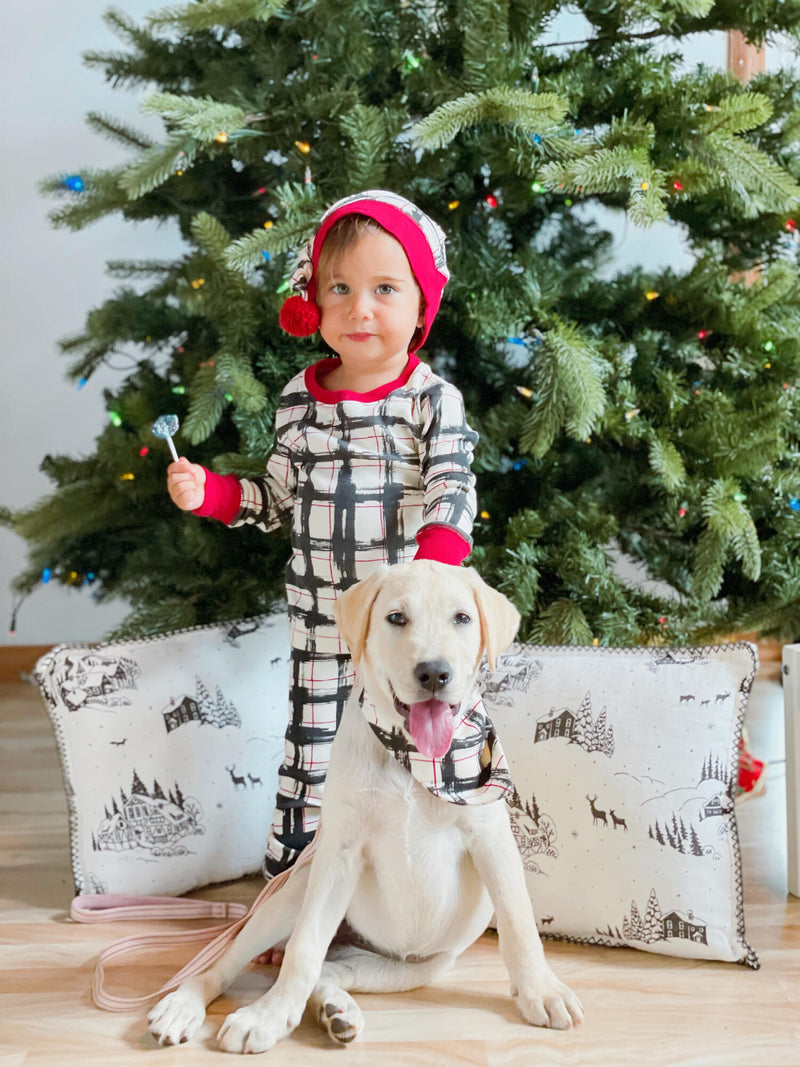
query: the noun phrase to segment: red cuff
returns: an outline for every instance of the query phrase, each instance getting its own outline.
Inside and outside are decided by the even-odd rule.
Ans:
[[[192,512],[197,516],[214,518],[226,524],[230,524],[236,516],[241,507],[241,488],[238,478],[234,475],[222,475],[206,470],[205,496],[202,504]]]
[[[418,549],[414,559],[428,559],[456,566],[460,565],[469,554],[471,550],[471,544],[457,531],[453,527],[432,524],[421,527],[416,536]]]

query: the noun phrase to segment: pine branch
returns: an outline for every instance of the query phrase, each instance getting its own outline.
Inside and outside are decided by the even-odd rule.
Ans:
[[[478,93],[470,93],[442,104],[412,128],[412,138],[421,148],[431,151],[449,144],[461,131],[487,123],[492,123],[525,133],[553,132],[555,126],[564,119],[568,104],[554,93],[533,93],[528,90],[501,86]]]
[[[189,411],[181,426],[182,435],[192,444],[196,445],[208,439],[216,429],[228,404],[223,391],[217,384],[217,368],[209,362],[199,367],[192,381],[189,392],[190,396]]]
[[[654,433],[651,439],[648,453],[650,465],[653,470],[660,478],[667,490],[671,492],[675,491],[686,483],[686,470],[681,456],[674,444],[662,433]]]
[[[229,269],[246,274],[253,265],[263,262],[263,252],[275,256],[288,252],[297,252],[306,244],[312,235],[321,209],[321,204],[317,192],[304,185],[288,184],[277,188],[275,195],[281,210],[281,219],[269,229],[260,228],[232,242],[225,251],[224,262]]]
[[[181,269],[182,264],[178,261],[168,262],[153,260],[127,261],[120,260],[111,260],[106,263],[106,273],[113,278],[124,279],[139,277],[149,277],[168,276]]]
[[[743,574],[754,581],[758,579],[761,569],[761,550],[757,532],[750,513],[741,500],[734,499],[742,492],[737,483],[727,479],[717,479],[709,488],[704,498],[702,507],[705,519],[705,526],[698,540],[695,552],[692,585],[694,594],[702,599],[710,599],[718,593],[722,584],[725,566],[732,558],[741,561]]]
[[[267,402],[266,387],[257,380],[248,361],[240,355],[222,351],[215,354],[217,384],[225,390],[229,390],[237,407],[247,414],[254,414],[264,409]]]
[[[224,226],[213,216],[206,212],[202,212],[193,218],[191,226],[192,235],[199,247],[210,255],[217,261],[222,262],[226,251],[231,242],[230,236]]]
[[[166,122],[173,124],[198,141],[205,143],[214,142],[222,135],[227,139],[255,119],[239,106],[219,102],[210,97],[197,98],[161,92],[152,94],[141,104],[142,113],[161,115]]]
[[[349,176],[354,188],[380,188],[384,183],[388,160],[391,154],[392,143],[399,130],[389,130],[385,113],[376,107],[359,104],[342,116],[340,122],[343,133],[351,140],[351,167]]]
[[[648,155],[642,148],[618,144],[611,148],[601,147],[575,160],[549,162],[540,172],[540,179],[554,192],[563,190],[569,193],[606,194],[628,191],[628,212],[637,225],[645,226],[666,217],[666,176],[650,162]]]
[[[561,598],[554,601],[541,611],[530,627],[529,639],[532,643],[551,646],[570,645],[590,645],[593,639],[591,628],[581,608],[571,600]]]
[[[250,20],[266,22],[285,7],[287,0],[205,0],[205,3],[190,3],[154,12],[147,16],[149,24],[155,28],[174,26],[190,31],[211,29],[218,26],[233,27]]]
[[[93,112],[89,112],[86,118],[87,124],[91,129],[128,148],[132,147],[140,149],[152,148],[154,142],[144,134],[129,127],[119,120]]]
[[[138,160],[123,170],[118,179],[119,186],[125,191],[129,200],[136,200],[161,185],[175,175],[178,170],[183,170],[192,163],[200,147],[197,141],[180,132],[163,145],[158,145],[142,153]]]
[[[121,187],[122,170],[92,171],[82,170],[80,175],[84,184],[84,191],[79,193],[68,191],[64,184],[65,176],[47,178],[39,184],[39,190],[46,195],[55,195],[61,197],[69,197],[71,203],[64,207],[53,210],[48,216],[54,227],[76,231],[114,212],[126,208],[128,199]]]
[[[562,428],[575,439],[582,440],[589,435],[595,422],[603,413],[606,401],[603,379],[605,367],[597,347],[573,325],[555,320],[547,335],[547,343],[538,352],[534,368],[533,407],[524,424],[520,439],[520,449],[540,458],[545,454]]]

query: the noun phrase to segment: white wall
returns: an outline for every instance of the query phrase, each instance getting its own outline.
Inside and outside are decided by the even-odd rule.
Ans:
[[[0,502],[14,508],[26,506],[51,491],[51,484],[37,469],[47,452],[79,456],[93,453],[93,440],[105,423],[102,389],[118,380],[112,371],[99,372],[81,392],[63,378],[67,362],[57,349],[58,339],[82,329],[86,312],[109,296],[116,283],[104,275],[104,263],[112,258],[170,257],[180,249],[176,231],[146,223],[134,226],[113,217],[76,234],[53,230],[45,216],[54,202],[39,196],[36,183],[45,176],[80,172],[81,167],[115,166],[125,157],[121,148],[88,131],[83,119],[89,110],[114,115],[157,136],[160,126],[156,120],[143,120],[138,113],[139,96],[106,86],[101,74],[83,68],[81,54],[88,49],[116,49],[119,43],[101,20],[108,0],[83,0],[78,7],[53,0],[28,0],[5,6],[0,88],[5,101],[3,139],[7,152],[0,173],[3,246],[2,275],[4,380],[0,395]],[[52,583],[42,587],[23,605],[14,635],[0,637],[0,644],[44,644],[53,642],[99,640],[127,611],[125,604],[96,605],[88,590],[69,590]],[[640,232],[620,218],[613,223],[619,265],[643,262],[653,266],[687,266],[687,254],[674,227],[668,225]],[[8,583],[25,566],[25,545],[18,537],[0,528],[0,628],[10,619],[12,602]],[[724,34],[699,36],[685,45],[686,63],[725,64]],[[555,39],[568,40],[581,35],[580,19],[571,14],[558,20],[551,31]],[[118,6],[136,19],[162,4],[152,0],[118,0]],[[779,62],[778,51],[768,49],[768,65]]]

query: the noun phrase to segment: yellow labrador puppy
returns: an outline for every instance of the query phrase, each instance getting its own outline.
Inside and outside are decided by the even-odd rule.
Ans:
[[[347,591],[337,603],[336,618],[356,665],[357,679],[333,745],[316,851],[310,864],[294,869],[286,885],[262,903],[217,963],[161,1000],[150,1013],[150,1030],[163,1044],[188,1041],[204,1020],[206,1007],[256,955],[290,935],[278,980],[262,998],[228,1016],[219,1033],[219,1045],[228,1052],[265,1052],[296,1028],[309,1001],[331,1037],[340,1044],[354,1039],[364,1027],[363,1015],[348,991],[397,992],[420,986],[438,977],[484,931],[494,911],[512,993],[524,1018],[535,1025],[566,1029],[583,1018],[580,1002],[547,966],[525,884],[523,868],[502,798],[510,785],[501,749],[473,688],[484,651],[490,663],[514,638],[520,617],[508,600],[483,582],[475,572],[426,560],[385,568]]]

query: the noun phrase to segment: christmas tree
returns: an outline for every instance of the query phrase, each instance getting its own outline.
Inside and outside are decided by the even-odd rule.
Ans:
[[[88,379],[119,345],[138,346],[139,362],[106,397],[109,418],[90,457],[45,456],[42,467],[54,484],[53,495],[5,519],[29,542],[29,566],[15,584],[22,596],[47,575],[66,583],[92,576],[98,597],[122,596],[133,607],[123,632],[146,633],[261,612],[281,598],[288,541],[181,514],[165,493],[166,445],[151,436],[151,423],[167,411],[180,416],[179,451],[223,473],[259,474],[271,444],[275,404],[285,381],[321,354],[317,339],[299,341],[282,334],[276,321],[296,255],[327,205],[347,193],[378,187],[400,190],[440,222],[447,233],[451,281],[423,358],[463,391],[470,421],[482,436],[475,459],[480,511],[471,563],[514,600],[524,617],[520,636],[540,643],[692,642],[747,629],[793,637],[800,633],[800,476],[797,435],[800,316],[795,215],[800,191],[800,88],[792,71],[759,74],[746,84],[727,71],[681,68],[682,42],[696,32],[737,30],[756,46],[772,31],[798,35],[799,0],[577,1],[585,29],[573,40],[556,42],[548,31],[565,5],[554,0],[404,0],[390,4],[321,0],[206,0],[157,12],[140,26],[115,9],[106,16],[124,44],[119,52],[85,56],[111,83],[148,89],[143,108],[164,118],[159,143],[107,116],[90,115],[92,127],[121,144],[118,169],[60,174],[44,184],[59,200],[53,224],[77,230],[104,216],[176,221],[187,249],[175,262],[113,261],[107,268],[119,286],[62,345],[74,380]],[[688,270],[614,269],[611,235],[600,221],[611,212],[643,228],[670,219],[693,254]],[[619,556],[638,562],[657,590],[642,588],[620,573]]]

